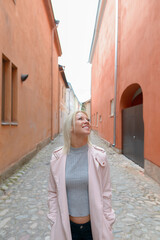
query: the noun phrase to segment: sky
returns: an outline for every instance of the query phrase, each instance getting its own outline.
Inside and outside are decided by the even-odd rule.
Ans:
[[[97,10],[98,4],[98,0],[51,0],[52,2],[55,19],[60,21],[58,28],[58,32],[61,46],[62,50],[62,55],[59,59],[59,64],[65,66],[65,73],[67,81],[71,83],[74,91],[80,102],[83,102],[89,100],[91,96],[91,65],[88,61],[92,41]]]

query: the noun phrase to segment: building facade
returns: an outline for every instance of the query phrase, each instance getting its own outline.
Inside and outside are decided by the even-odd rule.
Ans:
[[[82,110],[84,110],[87,114],[89,119],[91,119],[91,99],[88,100],[82,103]]]
[[[133,1],[117,0],[100,0],[99,3],[95,25],[95,29],[91,48],[89,60],[92,64],[91,106],[92,120],[93,129],[97,131],[100,136],[105,139],[113,146],[130,159],[144,168],[146,173],[160,183],[160,142],[159,138],[160,132],[160,112],[159,107],[160,97],[159,93],[160,85],[160,60],[159,55],[160,47],[159,43],[160,35],[160,17],[159,13],[160,9],[160,2],[155,0],[149,1],[141,1],[137,0]]]
[[[0,67],[1,71],[0,80],[0,118],[1,122],[0,127],[0,175],[2,179],[18,164],[26,161],[27,156],[34,154],[39,148],[45,144],[58,133],[58,56],[61,56],[61,49],[52,7],[50,0],[42,0],[34,1],[30,0],[24,1],[0,1],[0,30],[1,34],[0,41]]]
[[[81,109],[81,104],[76,95],[72,87],[71,83],[68,82],[68,85],[69,87],[66,92],[66,101],[68,114],[72,113],[73,112]]]
[[[63,128],[63,125],[66,118],[68,114],[66,100],[66,92],[69,87],[67,81],[64,70],[63,66],[59,65],[59,132],[62,132]]]

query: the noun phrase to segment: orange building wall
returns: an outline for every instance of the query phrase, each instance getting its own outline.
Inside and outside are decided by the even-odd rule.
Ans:
[[[16,1],[16,5],[13,1],[0,1],[0,31],[1,35],[0,40],[0,69],[2,69],[2,54],[4,54],[9,60],[15,64],[18,69],[18,126],[2,126],[0,123],[0,173],[7,169],[11,165],[17,161],[22,157],[34,149],[38,143],[50,137],[51,135],[51,27],[44,4],[43,0],[34,1],[30,0],[25,1]],[[1,120],[2,77],[0,74],[0,118]],[[22,83],[20,78],[21,74],[29,74],[28,79]],[[53,68],[56,68],[57,59],[56,62]],[[56,54],[54,58],[58,58]]]
[[[61,74],[59,72],[59,94],[60,106],[59,106],[61,111],[65,111],[66,109],[66,86],[63,79]]]
[[[126,1],[122,0],[120,5],[119,14],[121,20],[119,24],[120,31],[119,38],[119,69],[118,82],[119,96],[118,100],[120,103],[120,98],[125,88],[132,83],[137,83],[141,86],[143,94],[143,108],[144,130],[144,158],[159,166],[160,166],[160,157],[159,159],[160,151],[160,139],[159,141],[160,129],[159,125],[160,119],[160,111],[159,107],[160,97],[159,93],[160,85],[160,58],[159,60],[160,48],[159,42],[160,36],[160,17],[159,13],[160,9],[160,2],[155,0],[151,1]],[[121,147],[121,138],[119,133],[118,143]],[[119,126],[121,123],[119,120]]]
[[[108,1],[104,13],[104,17],[102,22],[101,29],[98,40],[94,56],[92,63],[92,72],[91,103],[91,108],[92,122],[93,120],[93,114],[98,112],[98,115],[102,117],[102,121],[98,121],[98,129],[95,125],[97,124],[92,124],[92,128],[95,130],[98,130],[99,135],[104,138],[111,142],[113,138],[113,117],[110,116],[110,102],[114,97],[114,88],[113,84],[114,78],[114,28],[113,28],[115,20],[115,9],[114,11],[115,6],[114,1]],[[112,27],[110,26],[112,22]]]
[[[160,154],[160,139],[159,141],[160,129],[159,123],[160,121],[160,107],[159,109],[160,97],[159,91],[160,87],[160,83],[159,79],[160,75],[160,47],[159,43],[160,35],[160,2],[155,0],[151,1],[141,1],[137,0],[133,1],[120,0],[119,3],[119,30],[118,53],[118,74],[117,97],[117,109],[116,118],[117,122],[116,129],[116,147],[121,149],[122,147],[121,97],[126,88],[132,84],[139,84],[143,93],[143,108],[144,130],[144,158],[152,162],[158,166],[160,166],[160,162],[159,158]],[[115,37],[115,10],[114,1],[110,0],[107,2],[97,44],[92,63],[92,120],[94,113],[99,112],[102,116],[102,122],[98,124],[100,128],[92,127],[97,130],[100,136],[101,136],[111,143],[113,143],[113,118],[109,117],[110,101],[114,96],[114,59]]]
[[[59,131],[60,133],[63,129],[63,127],[64,121],[67,115],[66,100],[66,86],[61,73],[62,70],[60,70],[59,73]]]

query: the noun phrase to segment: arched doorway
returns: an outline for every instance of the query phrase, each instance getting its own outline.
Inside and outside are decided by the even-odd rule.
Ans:
[[[139,84],[132,84],[123,92],[121,100],[122,118],[122,153],[127,157],[142,167],[144,167],[144,133],[143,112],[143,95],[142,90]]]

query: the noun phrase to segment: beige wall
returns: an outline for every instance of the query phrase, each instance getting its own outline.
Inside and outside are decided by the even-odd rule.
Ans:
[[[68,115],[68,111],[66,103],[66,89],[67,89],[62,76],[61,71],[63,70],[60,70],[59,73],[59,132],[62,132],[63,126],[65,120],[67,115]]]

